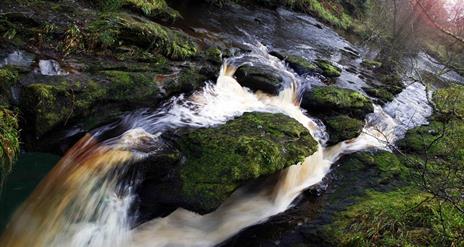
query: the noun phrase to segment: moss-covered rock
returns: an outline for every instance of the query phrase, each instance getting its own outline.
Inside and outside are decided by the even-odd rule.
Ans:
[[[349,117],[345,115],[340,115],[338,116],[330,117],[324,120],[325,125],[326,125],[329,136],[328,144],[334,144],[344,140],[346,140],[354,138],[361,134],[364,124],[364,122],[360,120]]]
[[[345,114],[354,118],[363,119],[366,114],[373,112],[373,106],[371,102],[367,97],[356,91],[348,89],[340,88],[333,86],[329,86],[325,87],[317,87],[310,91],[304,93],[301,105],[302,107],[312,113],[326,116],[329,115],[334,115]]]
[[[211,47],[207,49],[206,48],[205,55],[207,60],[212,63],[216,65],[220,65],[222,62],[222,52],[219,48],[215,47]]]
[[[93,107],[100,103],[105,103],[110,106],[109,111],[115,106],[110,103],[116,103],[127,109],[136,106],[145,106],[156,105],[160,100],[160,91],[158,85],[154,80],[155,74],[147,72],[104,71],[101,75],[107,78],[103,81],[84,80],[86,81],[69,81],[65,80],[55,83],[34,83],[27,86],[22,90],[21,103],[21,107],[28,126],[28,131],[37,137],[41,136],[60,124],[65,125],[69,121],[79,117],[93,115]]]
[[[241,85],[249,88],[255,91],[259,90],[272,95],[277,95],[281,87],[283,82],[283,78],[279,75],[276,72],[273,68],[265,66],[256,66],[244,65],[237,69],[235,75],[238,81]]]
[[[11,111],[1,106],[0,107],[0,190],[2,187],[3,181],[7,174],[11,171],[13,162],[19,152],[19,129],[17,116]]]
[[[316,65],[299,56],[290,55],[286,57],[286,61],[292,69],[294,69],[299,75],[304,74],[318,72],[320,71]]]
[[[134,45],[160,53],[171,59],[185,59],[194,56],[197,52],[196,46],[188,37],[177,31],[172,30],[151,21],[138,17],[122,13],[116,14],[105,14],[89,24],[87,29],[90,36],[89,42],[94,43],[90,46],[97,47],[106,47],[119,46],[122,44],[127,44]]]
[[[381,67],[382,65],[382,63],[378,61],[374,60],[372,60],[366,59],[362,61],[361,65],[369,69],[376,69]]]
[[[401,93],[405,86],[403,85],[401,76],[398,73],[389,71],[385,71],[384,73],[383,71],[379,77],[379,81],[384,85],[382,85],[384,89],[388,91],[394,95]]]
[[[242,116],[230,121],[223,125],[217,127],[188,130],[189,129],[178,130],[173,142],[178,151],[172,153],[174,154],[180,152],[181,156],[179,163],[170,165],[172,170],[158,180],[158,184],[153,185],[150,190],[155,193],[159,203],[172,204],[202,213],[209,212],[218,207],[233,191],[246,182],[261,177],[270,175],[291,165],[297,164],[316,151],[318,147],[317,143],[312,137],[306,128],[296,121],[282,114],[260,113],[247,113]]]
[[[330,61],[321,59],[317,59],[315,63],[322,71],[322,74],[327,77],[330,78],[339,77],[341,74],[342,70],[338,67],[332,64]]]
[[[363,88],[364,92],[369,96],[377,98],[381,103],[386,103],[390,102],[394,99],[394,95],[389,91],[383,87],[371,87],[367,88]]]
[[[321,72],[321,71],[318,67],[318,66],[310,62],[304,58],[299,56],[281,53],[282,52],[272,51],[270,54],[288,63],[289,67],[293,69],[296,73],[300,75],[310,73]]]

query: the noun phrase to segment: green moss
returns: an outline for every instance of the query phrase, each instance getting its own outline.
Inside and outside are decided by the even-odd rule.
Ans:
[[[185,155],[186,161],[182,165],[181,178],[183,182],[182,190],[186,198],[199,208],[208,211],[214,209],[242,183],[249,180],[274,173],[288,166],[297,164],[316,151],[317,143],[311,136],[307,129],[294,120],[281,114],[259,113],[247,113],[242,116],[223,125],[215,128],[204,128],[195,130],[182,137],[179,142],[180,148]]]
[[[380,68],[382,65],[381,61],[380,63],[379,61],[366,59],[362,61],[361,65],[367,68],[372,69]]]
[[[345,140],[351,139],[357,137],[361,132],[364,126],[364,122],[357,119],[351,118],[345,115],[341,115],[339,116],[331,117],[325,120],[324,122],[327,128],[330,138],[328,144],[334,144],[339,142]]]
[[[352,21],[351,17],[345,13],[340,11],[339,9],[344,9],[337,5],[337,3],[333,1],[309,0],[286,0],[285,2],[287,6],[302,12],[310,13],[321,19],[325,22],[342,29],[347,29],[351,27]]]
[[[435,201],[423,201],[432,196],[410,188],[406,188],[386,193],[372,191],[368,193],[366,197],[360,198],[359,202],[343,211],[336,214],[333,223],[326,227],[325,231],[330,237],[334,244],[340,246],[459,246],[463,240],[464,219],[463,215],[450,205],[446,204],[440,204]]]
[[[145,19],[141,19],[127,14],[104,14],[100,18],[89,24],[90,41],[94,47],[102,46],[109,47],[115,44],[118,45],[129,44],[138,46],[142,48],[161,53],[169,58],[182,60],[194,56],[197,52],[196,45],[186,36],[179,32],[171,30],[156,23]]]
[[[373,106],[371,102],[367,97],[356,91],[348,89],[339,88],[335,86],[329,86],[325,87],[319,87],[315,88],[304,96],[302,103],[302,106],[309,111],[326,115],[339,114],[345,114],[362,119],[368,113],[373,112]]]
[[[219,48],[215,47],[210,47],[205,51],[206,59],[211,62],[217,65],[220,65],[222,62],[222,52]]]
[[[11,171],[13,163],[15,159],[19,152],[19,129],[17,117],[13,112],[1,106],[0,107],[0,190],[2,187],[4,179]]]
[[[385,151],[379,151],[372,154],[366,152],[356,156],[360,161],[371,166],[376,167],[379,171],[378,182],[381,183],[391,182],[394,180],[400,180],[405,181],[409,178],[410,172],[408,167],[404,164],[402,160],[398,158],[395,154]]]
[[[316,59],[316,65],[322,70],[322,74],[327,77],[333,78],[334,77],[339,77],[341,74],[341,69],[333,65],[332,64],[330,61],[318,59],[317,61]]]
[[[373,87],[371,88],[363,88],[364,91],[370,96],[374,97],[378,99],[382,102],[385,103],[390,102],[394,99],[394,95],[388,90],[383,87]]]
[[[401,76],[397,73],[393,72],[389,72],[386,74],[384,74],[379,77],[380,82],[384,83],[383,84],[383,88],[390,92],[394,95],[399,94],[404,89],[404,85],[402,84],[402,80]]]
[[[104,71],[103,73],[108,76],[108,78],[111,82],[107,89],[107,94],[110,100],[120,101],[124,101],[136,103],[140,102],[153,100],[153,104],[160,93],[158,85],[154,82],[155,73],[147,72],[136,72],[114,71]]]
[[[91,80],[81,82],[65,81],[51,84],[39,83],[35,83],[27,86],[22,90],[21,106],[27,120],[29,128],[38,138],[60,124],[66,124],[68,121],[81,116],[87,116],[92,114],[92,109],[99,103],[110,103],[124,105],[154,105],[159,102],[159,89],[154,80],[155,73],[143,72],[106,71],[101,73],[107,78],[108,82],[106,83],[102,81],[98,82]]]
[[[292,55],[288,55],[285,60],[289,63],[290,67],[292,67],[296,72],[300,74],[313,72],[317,71],[318,67],[314,64],[308,61],[302,57]]]

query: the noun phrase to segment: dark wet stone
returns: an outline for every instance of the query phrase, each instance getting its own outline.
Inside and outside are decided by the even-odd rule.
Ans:
[[[235,76],[237,80],[242,86],[247,87],[254,91],[262,91],[269,94],[274,95],[278,94],[283,83],[283,78],[271,67],[261,65],[257,66],[244,65],[237,69]]]

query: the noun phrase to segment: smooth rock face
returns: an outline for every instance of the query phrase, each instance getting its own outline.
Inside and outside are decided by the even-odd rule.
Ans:
[[[263,176],[271,175],[289,166],[294,165],[302,161],[317,150],[317,143],[312,137],[306,128],[296,121],[282,114],[260,113],[247,113],[242,116],[230,121],[220,127],[193,129],[181,129],[164,136],[172,149],[160,156],[152,158],[164,161],[145,165],[144,181],[140,187],[139,192],[142,207],[149,208],[146,212],[153,212],[158,208],[181,207],[201,213],[206,213],[214,210],[237,188],[247,182]]]
[[[257,66],[244,65],[237,69],[235,75],[238,81],[242,86],[247,87],[254,91],[261,91],[273,95],[277,95],[283,83],[283,78],[277,74],[275,70],[271,67],[260,65],[259,67]]]

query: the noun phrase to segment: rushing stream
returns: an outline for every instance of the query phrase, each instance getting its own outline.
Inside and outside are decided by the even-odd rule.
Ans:
[[[226,240],[243,229],[261,222],[291,207],[296,197],[305,189],[320,182],[330,170],[332,164],[345,154],[371,148],[386,149],[405,134],[406,130],[425,123],[432,112],[424,85],[412,82],[391,102],[383,106],[374,105],[374,112],[366,117],[363,132],[359,137],[327,147],[325,143],[327,135],[321,122],[309,116],[299,106],[301,93],[315,85],[323,85],[318,78],[302,77],[296,74],[283,62],[269,54],[269,47],[289,50],[309,58],[316,56],[315,51],[327,54],[333,61],[343,63],[341,53],[334,52],[352,45],[327,28],[321,29],[314,26],[316,20],[302,15],[293,16],[289,11],[280,10],[275,14],[265,13],[258,17],[270,24],[277,14],[278,21],[293,26],[294,32],[280,32],[275,25],[272,33],[265,28],[252,35],[249,30],[223,27],[231,32],[227,32],[222,36],[239,35],[249,37],[243,42],[252,52],[227,59],[222,66],[220,74],[215,83],[209,82],[200,90],[188,97],[182,95],[174,98],[155,111],[143,109],[127,115],[123,118],[125,133],[107,139],[105,134],[114,126],[110,125],[97,129],[80,140],[58,163],[15,214],[0,241],[5,246],[198,246],[214,246]],[[262,182],[259,187],[251,190],[246,186],[238,190],[214,212],[201,215],[179,208],[166,217],[153,219],[134,228],[131,221],[133,214],[131,206],[135,196],[132,188],[139,182],[136,176],[128,181],[121,177],[131,164],[157,152],[162,143],[160,135],[168,130],[183,127],[208,127],[220,125],[244,113],[252,111],[282,113],[300,122],[319,142],[318,150],[300,164],[296,164],[280,172],[277,181],[271,180]],[[288,79],[277,97],[259,92],[254,93],[240,85],[233,77],[236,68],[244,63],[269,65]],[[337,81],[337,85],[358,90],[365,85],[359,77],[344,70],[342,77]],[[267,47],[261,43],[268,35],[279,36],[279,40],[269,38]],[[321,43],[330,44],[322,48]],[[305,43],[313,46],[301,46]]]

